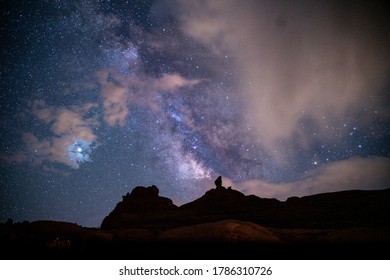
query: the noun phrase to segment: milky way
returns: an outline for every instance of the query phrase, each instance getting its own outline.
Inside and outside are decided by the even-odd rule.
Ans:
[[[390,186],[389,100],[390,82],[390,27],[384,7],[377,3],[340,3],[336,1],[265,1],[39,1],[2,3],[0,82],[1,131],[0,160],[0,220],[11,218],[16,221],[49,219],[75,222],[87,226],[97,226],[127,192],[137,185],[158,185],[161,195],[169,197],[178,205],[199,197],[212,186],[215,178],[221,174],[225,186],[231,186],[247,194],[283,199],[322,192],[349,189],[378,189]]]

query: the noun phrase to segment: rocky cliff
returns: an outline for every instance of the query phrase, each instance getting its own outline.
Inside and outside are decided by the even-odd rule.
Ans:
[[[310,228],[315,229],[361,227],[375,227],[390,226],[388,215],[390,211],[390,189],[370,191],[364,191],[358,190],[319,194],[300,198],[293,197],[284,202],[273,199],[262,198],[252,195],[246,195],[230,187],[225,189],[219,180],[215,188],[208,191],[201,197],[179,207],[173,204],[171,200],[158,195],[159,191],[156,186],[146,187],[137,187],[129,194],[123,197],[123,201],[117,204],[114,210],[102,221],[101,229],[130,228],[164,230],[181,226],[185,226],[231,219],[251,222],[265,226],[289,228]]]
[[[192,258],[196,255],[219,259],[231,258],[236,259],[248,258],[250,254],[258,259],[380,259],[388,254],[390,242],[390,189],[363,191],[358,190],[319,194],[300,198],[293,197],[284,202],[273,199],[266,199],[251,195],[246,195],[230,187],[226,188],[222,186],[222,177],[215,181],[216,187],[206,192],[202,197],[179,207],[173,204],[171,199],[159,196],[159,189],[155,186],[145,187],[139,186],[127,193],[108,216],[104,218],[100,228],[85,228],[75,224],[56,221],[39,221],[19,223],[14,224],[10,221],[0,225],[0,257],[18,259],[34,258],[55,259],[59,258],[76,259],[164,259],[172,256],[176,258]]]

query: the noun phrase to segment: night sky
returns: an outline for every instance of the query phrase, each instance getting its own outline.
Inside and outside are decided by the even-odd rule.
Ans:
[[[1,0],[0,5],[0,223],[12,218],[15,222],[41,220],[68,221],[96,228],[127,192],[138,186],[158,185],[161,195],[171,198],[175,204],[180,205],[197,198],[214,186],[213,181],[221,174],[224,186],[262,197],[273,197],[283,200],[291,196],[301,196],[324,192],[352,189],[379,189],[390,187],[390,27],[387,9],[374,1],[149,1],[57,0],[11,1]]]

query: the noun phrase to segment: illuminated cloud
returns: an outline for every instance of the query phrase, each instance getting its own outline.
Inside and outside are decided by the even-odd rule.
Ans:
[[[285,200],[289,197],[296,196],[300,197],[319,193],[332,192],[357,189],[361,190],[365,190],[387,188],[390,184],[390,175],[387,170],[390,170],[390,159],[385,157],[373,157],[371,158],[353,158],[346,160],[328,164],[314,169],[303,177],[294,181],[280,184],[267,182],[260,180],[254,180],[242,182],[238,184],[234,184],[238,190],[242,191],[247,194],[254,194],[263,197],[276,198],[280,200]]]
[[[237,92],[247,105],[246,121],[257,130],[259,141],[270,151],[279,150],[275,157],[279,159],[281,164],[287,150],[297,146],[303,149],[310,149],[314,140],[304,127],[305,122],[311,122],[310,129],[323,139],[332,141],[336,133],[343,135],[349,131],[342,125],[357,121],[368,128],[377,117],[390,118],[383,96],[383,92],[390,68],[390,45],[382,40],[386,37],[386,30],[374,21],[377,11],[375,5],[368,5],[365,9],[329,2],[302,5],[300,1],[289,2],[237,1],[176,1],[179,5],[177,13],[183,32],[200,42],[204,43],[220,58],[230,59],[234,72],[239,74],[240,82],[237,86]],[[344,16],[343,12],[348,12],[348,16]]]
[[[32,103],[32,112],[35,117],[44,122],[50,125],[51,131],[57,136],[63,136],[72,135],[77,138],[81,138],[90,141],[96,140],[96,137],[92,130],[92,127],[99,125],[95,117],[85,117],[86,114],[92,109],[97,107],[97,104],[89,103],[79,106],[71,106],[68,108],[63,108],[46,105],[43,100],[34,100]]]
[[[118,74],[114,76],[108,71],[101,71],[97,74],[98,80],[102,88],[101,93],[103,101],[104,117],[105,121],[111,126],[118,124],[121,126],[123,126],[129,113],[128,104],[130,99],[135,97],[133,93],[129,89],[125,80]]]
[[[25,145],[24,150],[9,156],[2,156],[2,158],[8,162],[13,162],[18,163],[27,162],[36,165],[44,164],[48,162],[61,163],[69,166],[73,168],[79,168],[79,164],[90,160],[89,156],[92,150],[96,145],[97,136],[93,132],[92,128],[99,125],[95,117],[86,117],[87,113],[98,105],[91,103],[87,103],[80,106],[71,106],[67,109],[46,105],[44,101],[40,100],[36,100],[32,102],[32,114],[39,120],[50,126],[51,135],[40,138],[29,132],[24,132],[22,139]],[[72,149],[75,145],[83,149],[80,151]]]
[[[97,72],[98,81],[101,86],[101,93],[103,101],[104,117],[105,121],[111,126],[117,125],[122,126],[126,125],[126,120],[130,113],[129,106],[133,105],[148,106],[153,110],[159,111],[159,106],[152,100],[156,95],[163,92],[171,92],[183,87],[190,87],[200,82],[200,80],[193,80],[187,79],[176,73],[169,74],[165,73],[159,78],[136,76],[124,76],[114,71],[105,70]]]
[[[81,163],[87,162],[91,161],[90,156],[92,149],[96,147],[95,146],[93,142],[88,141],[81,139],[77,139],[75,138],[73,143],[67,146],[67,157],[70,161],[72,165],[74,168],[78,168]]]
[[[153,78],[149,78],[143,81],[142,82],[146,88],[148,92],[153,93],[172,91],[176,90],[183,87],[190,87],[200,82],[199,80],[191,80],[187,79],[176,73],[169,74],[165,73],[161,76],[162,77],[155,79]]]

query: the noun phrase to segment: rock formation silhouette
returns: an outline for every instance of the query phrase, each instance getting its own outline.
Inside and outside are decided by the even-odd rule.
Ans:
[[[162,259],[166,257],[167,252],[176,252],[176,256],[185,257],[192,257],[195,251],[201,254],[208,250],[207,257],[222,259],[234,251],[235,258],[246,257],[251,250],[256,255],[262,252],[268,258],[296,259],[299,255],[305,259],[323,255],[329,253],[338,258],[372,258],[377,259],[387,254],[390,243],[390,221],[388,217],[390,210],[390,189],[364,191],[354,190],[319,194],[303,197],[292,197],[283,202],[276,199],[262,198],[252,195],[246,195],[230,187],[226,188],[222,186],[222,179],[220,175],[215,181],[216,188],[209,189],[202,197],[178,207],[168,198],[159,196],[159,188],[154,185],[148,187],[138,186],[122,197],[122,201],[104,218],[100,228],[85,228],[76,224],[57,221],[40,221],[17,223],[6,222],[0,225],[0,256],[6,258],[23,259],[34,259],[37,254],[43,253],[45,259],[71,257],[92,259],[96,257],[106,259],[113,258],[118,259],[118,252],[125,252],[125,259],[133,258],[146,258]],[[223,244],[216,250],[216,244]],[[237,249],[243,255],[236,255]],[[234,244],[238,245],[232,250]],[[369,255],[364,251],[369,250]]]
[[[123,198],[122,202],[119,202],[115,208],[103,221],[101,227],[102,229],[123,228],[131,227],[135,224],[136,225],[140,222],[153,224],[156,219],[161,219],[160,214],[165,214],[177,208],[177,206],[173,204],[172,200],[168,198],[159,196],[159,189],[154,185],[148,187],[138,186],[133,189],[131,193],[127,193]]]
[[[220,176],[214,181],[214,185],[215,184],[217,188],[221,188],[222,186],[222,177]]]
[[[385,213],[390,213],[390,189],[373,191],[346,191],[308,196],[300,198],[289,198],[285,203],[276,199],[262,198],[252,195],[246,195],[232,188],[226,188],[222,186],[222,178],[220,175],[215,181],[216,188],[208,191],[201,197],[191,202],[178,206],[174,205],[170,199],[158,196],[159,190],[155,185],[147,188],[138,186],[129,194],[123,197],[123,201],[118,203],[114,210],[102,221],[101,229],[127,228],[152,229],[164,230],[180,226],[185,226],[231,219],[253,222],[260,225],[292,228],[296,227],[307,228],[336,228],[353,226],[358,227],[381,225],[385,224],[390,227],[390,223]]]

